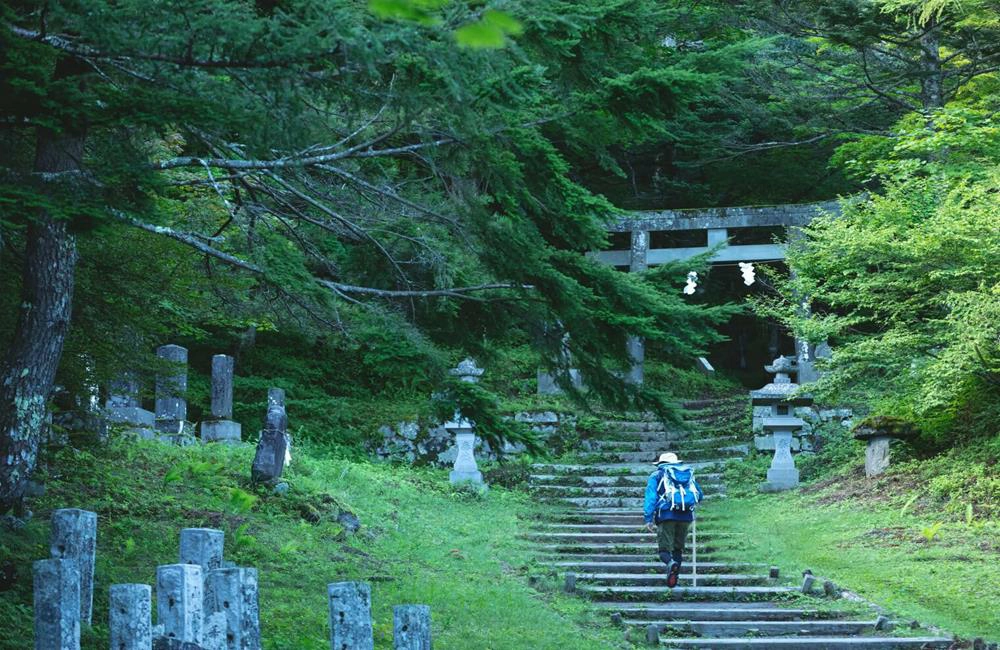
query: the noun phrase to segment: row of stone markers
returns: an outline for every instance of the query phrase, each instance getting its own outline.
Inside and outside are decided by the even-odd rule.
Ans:
[[[180,533],[179,563],[156,567],[156,625],[152,624],[153,588],[145,584],[115,584],[109,590],[110,650],[261,650],[258,570],[234,565],[223,558],[224,532],[215,529],[189,528]],[[51,559],[34,562],[34,633],[36,650],[80,650],[81,623],[91,625],[97,524],[96,513],[75,509],[61,509],[52,514]],[[330,650],[374,650],[370,584],[359,582],[339,582],[328,585]],[[423,605],[405,605],[394,607],[394,637],[396,650],[431,650],[430,607]]]
[[[181,346],[170,344],[157,348],[156,355],[168,368],[157,373],[155,384],[155,413],[142,408],[140,397],[140,384],[135,372],[126,372],[111,384],[105,410],[108,420],[126,427],[135,434],[146,439],[158,439],[185,445],[193,440],[194,426],[187,419],[187,402],[184,396],[187,390],[187,370],[188,350]],[[227,355],[215,355],[212,359],[211,400],[211,417],[201,423],[201,439],[206,442],[238,443],[241,439],[241,424],[232,420],[234,359]]]

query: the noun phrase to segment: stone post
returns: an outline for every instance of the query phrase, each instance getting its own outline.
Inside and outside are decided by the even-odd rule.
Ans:
[[[425,605],[400,605],[393,608],[394,620],[393,632],[394,636],[394,650],[431,650],[432,646],[431,637],[431,624],[430,607]]]
[[[211,400],[211,413],[212,419],[201,423],[201,437],[204,442],[238,443],[241,439],[241,425],[232,419],[234,360],[232,356],[222,355],[214,355],[212,359]]]
[[[201,566],[203,576],[208,572],[222,567],[224,543],[224,533],[220,530],[205,528],[186,528],[181,530],[180,537],[180,543],[179,564],[186,564]]]
[[[141,584],[119,584],[110,586],[109,612],[110,650],[150,650],[152,646],[152,624],[151,619],[152,591],[149,585]]]
[[[877,436],[868,438],[865,453],[865,471],[867,479],[880,475],[886,471],[890,465],[890,448],[891,438],[887,436]]]
[[[631,363],[630,368],[626,376],[626,381],[631,384],[640,385],[644,383],[644,341],[641,337],[633,336],[629,336],[626,341],[626,346]]]
[[[629,273],[645,272],[648,268],[649,231],[636,230],[631,232],[631,242],[629,264]],[[644,381],[644,341],[641,337],[629,336],[626,342],[627,352],[631,361],[631,366],[626,375],[626,382],[640,386]]]
[[[280,478],[286,463],[289,458],[289,439],[287,435],[287,417],[283,403],[284,393],[278,389],[270,389],[268,397],[269,405],[263,429],[257,447],[251,470],[251,477],[254,482],[271,483]],[[280,391],[280,397],[282,404],[278,402],[279,395],[272,391]]]
[[[341,582],[328,584],[328,591],[331,650],[374,650],[374,642],[371,615],[371,593],[369,584],[360,582]]]
[[[157,566],[156,584],[158,623],[163,626],[165,636],[192,643],[200,643],[202,639],[203,613],[203,577],[201,567],[196,565],[182,564]]]
[[[78,563],[72,560],[51,559],[34,562],[33,568],[34,644],[35,650],[80,650],[80,574]]]
[[[224,615],[227,632],[224,648],[228,650],[261,650],[258,592],[258,577],[257,570],[252,568],[231,567],[216,569],[208,572],[205,581],[205,616],[220,613]]]
[[[187,416],[187,407],[185,395],[187,388],[187,370],[188,352],[186,348],[176,345],[170,344],[159,347],[156,352],[157,357],[173,366],[171,370],[157,375],[156,384],[155,416],[157,430],[167,435],[178,436],[185,433]]]
[[[474,423],[463,417],[460,412],[456,412],[453,420],[445,423],[444,428],[455,436],[457,452],[453,468],[449,476],[451,483],[470,482],[481,485],[483,480],[474,456],[475,444]],[[458,366],[450,371],[452,375],[458,376],[462,382],[477,383],[484,370],[477,367],[473,360],[467,358],[458,364]]]
[[[93,582],[96,550],[97,518],[96,513],[78,509],[60,509],[53,512],[52,519],[52,529],[50,541],[50,553],[52,558],[72,561],[77,564],[80,584],[79,588],[80,620],[88,625],[92,625]]]

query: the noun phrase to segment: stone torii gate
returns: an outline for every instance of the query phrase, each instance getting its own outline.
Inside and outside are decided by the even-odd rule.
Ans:
[[[785,247],[772,241],[776,230],[787,230],[806,225],[819,214],[840,214],[840,205],[836,200],[818,203],[651,211],[638,211],[608,224],[607,230],[612,233],[628,234],[628,238],[612,235],[611,248],[591,254],[601,261],[630,272],[643,272],[651,266],[685,259],[707,252],[716,245],[730,241],[729,245],[716,252],[711,259],[712,263],[760,262],[785,260]],[[627,378],[634,383],[643,383],[644,346],[642,339],[632,338],[627,345],[634,364]],[[816,378],[811,362],[815,351],[796,341],[799,383],[805,383]]]

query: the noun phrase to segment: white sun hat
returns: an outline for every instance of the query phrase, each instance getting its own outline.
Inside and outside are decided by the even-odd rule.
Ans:
[[[654,464],[657,465],[664,463],[668,463],[673,464],[680,463],[677,455],[671,452],[667,452],[661,454],[658,459]]]

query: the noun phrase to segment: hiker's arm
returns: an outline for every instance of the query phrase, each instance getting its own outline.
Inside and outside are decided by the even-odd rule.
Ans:
[[[655,474],[648,479],[645,492],[644,505],[644,520],[646,524],[651,524],[654,520],[654,513],[657,500],[656,481]]]

